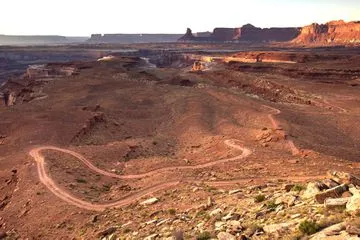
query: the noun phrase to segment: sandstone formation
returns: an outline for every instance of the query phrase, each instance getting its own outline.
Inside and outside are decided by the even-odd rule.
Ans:
[[[241,35],[241,28],[215,28],[211,36],[210,37],[215,41],[222,42],[231,41],[235,41],[240,39]]]
[[[248,25],[244,25],[241,29],[241,32],[239,40],[244,41],[259,41],[263,42],[276,41],[276,42],[289,41],[295,38],[299,33],[300,29],[298,28],[290,28],[292,27],[286,28],[258,28],[250,24],[246,24]]]
[[[192,71],[195,72],[202,71],[204,69],[204,65],[199,61],[195,61],[192,67]]]
[[[197,34],[193,34],[191,30],[188,27],[186,34],[177,41],[184,42],[192,41],[201,42],[235,42],[239,41],[254,42],[259,42],[282,41],[289,41],[295,38],[300,32],[300,28],[258,28],[250,24],[247,24],[239,28],[215,28],[213,32],[208,35],[203,33]]]
[[[303,27],[300,34],[297,38],[292,41],[295,43],[309,44],[312,43],[360,43],[360,21],[354,22],[349,22],[347,23],[341,20],[339,21],[332,21],[325,24],[320,24],[314,23],[308,26]]]
[[[44,78],[60,76],[70,76],[74,74],[76,70],[71,64],[46,64],[48,65],[42,64],[44,65],[30,65],[26,71],[25,75],[23,76],[26,78],[32,79],[37,78]]]
[[[49,63],[47,64],[30,65],[26,70],[24,74],[20,77],[8,80],[0,86],[0,106],[11,106],[25,102],[30,102],[37,99],[43,99],[48,96],[42,92],[43,85],[51,81],[64,77],[67,77],[78,74],[78,69],[71,63]]]
[[[315,23],[301,28],[292,27],[284,28],[259,28],[249,24],[247,24],[239,28],[215,28],[213,32],[208,35],[203,33],[199,34],[193,34],[191,30],[188,27],[186,34],[179,39],[180,42],[258,42],[290,42],[298,44],[309,44],[313,43],[324,44],[333,43],[335,44],[360,43],[360,21],[355,21],[347,23],[341,20],[339,21],[332,21],[325,24],[319,24]]]
[[[180,39],[179,37],[178,41],[185,42],[190,41],[194,41],[199,38],[204,38],[204,36],[199,36],[195,37],[193,34],[191,29],[189,28],[187,28],[187,30],[185,34],[186,35],[183,35]],[[208,37],[207,35],[206,37]]]

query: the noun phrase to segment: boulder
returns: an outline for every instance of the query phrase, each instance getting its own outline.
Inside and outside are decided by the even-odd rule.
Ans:
[[[349,224],[346,226],[346,232],[352,235],[360,235],[360,228],[356,226]]]
[[[324,229],[316,234],[314,235],[323,236],[330,236],[337,235],[342,231],[346,229],[346,224],[343,222],[336,224],[328,227]]]
[[[243,190],[239,189],[233,189],[235,190],[230,190],[229,193],[229,195],[235,194],[240,192]]]
[[[354,188],[350,188],[349,190],[353,195],[349,200],[346,205],[346,211],[351,212],[357,213],[360,212],[360,192],[359,190]]]
[[[323,204],[326,199],[329,198],[337,198],[341,197],[342,193],[343,193],[348,190],[348,187],[344,184],[338,186],[327,190],[323,192],[320,192],[315,195],[315,198],[317,202]]]
[[[329,199],[325,199],[324,204],[325,208],[331,209],[336,208],[345,208],[347,204],[350,199],[351,198],[327,198]]]
[[[296,225],[296,222],[287,222],[285,223],[273,224],[264,226],[263,229],[265,233],[273,233],[286,231],[290,229],[292,227]]]
[[[221,219],[225,221],[232,220],[238,220],[240,218],[240,214],[236,213],[235,213],[232,211],[230,212],[225,216]]]
[[[159,199],[155,198],[151,198],[149,199],[148,199],[140,203],[140,205],[150,205],[155,203],[159,201]]]
[[[286,194],[286,195],[279,197],[275,200],[275,204],[277,205],[281,204],[285,204],[290,207],[291,206],[293,206],[296,200],[296,196],[294,196],[290,194]]]
[[[313,237],[309,238],[312,240],[360,240],[357,236],[353,236],[348,233],[345,231],[346,227],[346,224],[343,222],[341,223],[336,224],[324,229],[321,231],[311,236]]]
[[[313,197],[320,192],[320,190],[317,184],[317,183],[314,182],[310,182],[307,186],[307,187],[302,196],[303,198],[308,199],[306,198],[311,198]]]
[[[340,183],[339,183],[333,179],[326,179],[322,181],[324,185],[325,184],[327,187],[328,188],[333,188],[340,185]]]
[[[339,172],[333,171],[335,172],[331,172],[327,174],[330,175],[336,180],[339,182],[346,184],[353,184],[355,186],[360,186],[360,177],[354,175],[349,173],[343,172]]]
[[[236,237],[229,233],[225,232],[220,232],[217,236],[218,239],[221,240],[236,240]]]
[[[222,212],[223,211],[219,208],[216,209],[212,211],[211,211],[209,215],[212,216],[220,215]]]
[[[224,230],[226,223],[222,221],[219,221],[215,222],[215,229],[216,231],[220,231]]]
[[[296,184],[286,184],[284,187],[284,188],[286,192],[290,192],[293,188],[295,185]]]
[[[242,232],[244,229],[241,224],[240,221],[233,220],[228,222],[227,223],[227,231],[233,234],[236,234]]]

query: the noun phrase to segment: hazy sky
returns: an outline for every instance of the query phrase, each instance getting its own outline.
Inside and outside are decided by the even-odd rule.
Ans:
[[[301,26],[316,22],[323,23],[334,19],[355,20],[360,20],[360,0],[0,0],[0,34],[17,34],[22,35],[39,34],[44,35],[48,34],[74,36],[87,36],[93,33],[184,33],[187,27],[192,28],[194,32],[211,30],[215,27],[237,27],[249,23],[259,27],[282,26]]]

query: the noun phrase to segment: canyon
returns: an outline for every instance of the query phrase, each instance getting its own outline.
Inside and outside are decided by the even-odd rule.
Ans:
[[[4,68],[23,62],[17,74],[5,79],[0,89],[0,239],[166,239],[171,240],[194,239],[319,239],[326,234],[347,239],[359,239],[358,219],[360,189],[359,164],[360,126],[353,124],[359,121],[360,105],[358,98],[360,84],[359,47],[354,45],[343,47],[295,47],[289,45],[222,43],[172,43],[90,46],[53,46],[0,48]]]

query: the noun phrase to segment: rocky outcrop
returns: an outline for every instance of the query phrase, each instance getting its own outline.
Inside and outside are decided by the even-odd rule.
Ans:
[[[192,34],[192,30],[189,28],[187,28],[187,30],[185,34],[185,35],[178,39],[178,41],[184,42],[188,41],[192,41],[196,39],[194,35]]]
[[[301,29],[297,28],[259,28],[254,26],[250,24],[246,24],[248,25],[244,25],[241,29],[241,32],[239,40],[243,41],[258,42],[271,42],[269,41],[282,42],[289,41],[295,38],[299,35]]]
[[[9,92],[11,91],[7,90],[3,93],[2,92],[2,96],[0,96],[3,100],[2,99],[3,104],[2,105],[8,106],[12,106],[14,105],[16,100],[16,96],[14,92]]]
[[[190,71],[197,72],[202,71],[204,68],[204,64],[203,66],[202,62],[198,61],[195,61],[192,67],[192,70]]]
[[[241,28],[215,28],[213,32],[210,37],[213,41],[220,42],[233,41],[240,40],[241,34]]]
[[[325,24],[320,24],[314,23],[310,25],[303,27],[299,36],[292,41],[295,43],[309,44],[314,43],[360,43],[360,22],[349,22],[347,23],[341,20],[339,21],[332,21]]]
[[[46,78],[53,77],[70,76],[76,74],[76,70],[77,70],[72,64],[62,63],[51,63],[49,64],[35,65],[31,65],[28,67],[24,76],[25,78],[32,79]]]
[[[192,30],[188,28],[186,34],[177,41],[186,42],[186,41],[207,42],[235,42],[239,41],[252,42],[266,42],[275,41],[279,42],[284,41],[289,41],[295,38],[300,32],[300,28],[258,28],[250,24],[248,24],[238,28],[215,28],[213,32],[209,35],[200,33],[196,34],[192,34]]]
[[[284,28],[258,28],[248,23],[240,28],[215,28],[212,34],[208,35],[197,34],[193,34],[189,28],[185,35],[178,40],[181,41],[212,42],[271,42],[289,42],[300,44],[307,44],[316,43],[323,44],[336,43],[334,44],[360,43],[360,21],[347,22],[341,21],[332,21],[325,24],[319,24],[315,23],[301,28],[292,27]]]

